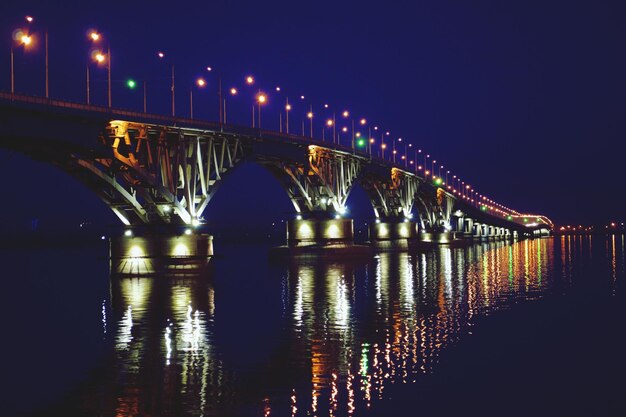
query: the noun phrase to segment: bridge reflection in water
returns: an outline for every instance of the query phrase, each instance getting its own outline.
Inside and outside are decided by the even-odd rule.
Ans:
[[[113,350],[111,367],[107,365],[107,378],[100,378],[83,395],[91,399],[76,401],[79,407],[101,407],[90,411],[126,416],[142,414],[161,415],[344,415],[356,414],[385,400],[385,390],[393,384],[412,383],[436,371],[439,358],[446,347],[471,331],[475,318],[507,307],[514,301],[536,298],[553,283],[553,240],[537,239],[510,244],[495,242],[463,248],[442,247],[425,254],[383,253],[364,264],[307,262],[296,262],[270,269],[262,285],[272,286],[282,304],[275,314],[266,313],[274,323],[268,323],[268,336],[274,338],[271,351],[250,366],[246,358],[229,354],[232,349],[250,356],[259,356],[257,334],[250,327],[231,330],[247,335],[244,345],[230,346],[224,331],[243,322],[230,316],[234,305],[246,324],[258,311],[249,311],[240,296],[241,286],[230,287],[221,283],[224,278],[218,272],[220,262],[234,262],[226,259],[216,261],[216,271],[190,278],[173,278],[165,276],[111,278],[111,303],[114,320],[104,327]]]

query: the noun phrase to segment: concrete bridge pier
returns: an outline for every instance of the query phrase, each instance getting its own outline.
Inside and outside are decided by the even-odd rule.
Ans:
[[[353,220],[346,218],[333,219],[313,218],[307,219],[292,219],[287,222],[287,245],[290,247],[306,247],[336,245],[352,245],[354,240]]]
[[[271,257],[277,259],[287,259],[291,257],[311,257],[316,258],[320,257],[329,259],[340,258],[369,256],[372,252],[372,247],[365,245],[354,245],[353,219],[321,217],[315,217],[291,219],[287,221],[287,245],[273,248],[270,253]]]
[[[399,250],[408,250],[410,245],[417,240],[418,230],[416,222],[400,219],[377,219],[374,223],[370,223],[369,230],[369,239],[373,247],[382,250],[388,250],[392,251]]]
[[[198,272],[206,268],[213,253],[213,236],[197,232],[189,227],[179,233],[165,233],[161,231],[136,231],[128,228],[122,235],[111,237],[109,241],[110,251],[111,273],[119,275],[148,275],[162,273],[189,273]]]

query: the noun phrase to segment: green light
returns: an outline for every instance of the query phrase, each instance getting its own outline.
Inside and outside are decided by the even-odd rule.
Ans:
[[[364,139],[359,139],[357,142],[357,146],[360,147],[364,147],[366,142],[365,141]]]
[[[441,185],[443,181],[442,180],[441,178],[436,178],[434,181],[435,184],[437,185]]]
[[[512,220],[512,216],[510,215],[508,215],[507,218],[507,220]]]
[[[525,218],[523,220],[524,223],[528,222],[528,220],[529,219]]]
[[[128,79],[130,80],[127,80],[126,84],[128,88],[133,89],[136,87],[136,82],[132,79]]]
[[[483,205],[482,207],[481,205],[481,210],[486,211],[487,209],[487,207]]]

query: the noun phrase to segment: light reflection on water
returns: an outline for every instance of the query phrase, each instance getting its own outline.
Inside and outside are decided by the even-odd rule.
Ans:
[[[220,287],[220,275],[174,279],[158,276],[111,279],[111,302],[113,317],[108,318],[103,304],[103,331],[114,334],[112,376],[86,395],[102,407],[95,411],[123,416],[146,414],[159,415],[357,415],[371,407],[384,406],[386,391],[393,384],[409,384],[436,372],[439,359],[448,346],[471,334],[476,318],[494,313],[519,301],[537,299],[558,280],[569,281],[575,253],[591,254],[591,237],[562,237],[553,239],[528,240],[512,244],[492,243],[460,248],[442,247],[427,253],[381,253],[365,264],[293,261],[264,276],[254,276],[280,293],[280,313],[271,316],[281,330],[274,335],[275,349],[263,364],[241,366],[228,353],[229,346],[222,340],[216,326],[229,327],[231,318],[222,312],[228,303],[239,303],[237,290]],[[624,237],[614,236],[606,241],[613,281],[624,271]],[[248,339],[243,349],[252,352],[259,341]],[[244,315],[255,315],[243,303],[236,308]],[[555,275],[555,260],[562,271]],[[235,329],[245,334],[249,329]]]

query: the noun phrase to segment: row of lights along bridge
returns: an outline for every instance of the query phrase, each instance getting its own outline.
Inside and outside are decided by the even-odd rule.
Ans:
[[[481,209],[511,219],[513,215],[520,216],[518,212],[502,205],[479,193],[470,185],[448,170],[429,154],[400,138],[391,137],[390,132],[368,122],[366,118],[354,118],[350,111],[331,112],[329,104],[319,105],[328,116],[323,118],[321,133],[321,142],[331,142],[336,145],[350,147],[354,152],[359,151],[391,162],[432,181],[434,185],[445,189]],[[252,75],[247,75],[242,82],[243,88],[236,85],[228,86],[227,91],[223,92],[221,77],[217,76],[217,92],[219,103],[219,124],[227,124],[227,104],[246,91],[251,99],[251,123],[253,128],[261,129],[262,108],[269,103],[270,97],[266,91],[256,87],[257,82]],[[93,65],[106,67],[107,75],[107,93],[108,107],[112,107],[111,70],[112,57],[110,45],[104,48],[105,39],[102,34],[95,30],[89,30],[88,34],[89,48],[89,61],[86,66],[86,103],[91,106],[91,87],[90,72]],[[284,107],[279,113],[279,132],[289,134],[294,134],[288,119],[297,106],[305,110],[300,114],[301,128],[301,135],[314,139],[314,119],[318,119],[312,103],[306,106],[305,95],[299,95],[300,106],[289,99],[280,86],[275,86],[273,95],[284,97]],[[14,48],[17,44],[26,50],[34,44],[37,34],[30,30],[34,21],[33,16],[25,16],[28,27],[14,30],[11,46],[11,93],[15,94]],[[174,62],[170,64],[171,115],[176,117],[176,79]],[[48,32],[44,30],[45,76],[45,97],[49,99],[48,54]],[[194,88],[189,88],[189,118],[193,120],[194,98]],[[206,89],[209,84],[204,77],[199,77],[194,80],[195,89]],[[147,83],[143,81],[143,111],[147,114]],[[135,90],[139,84],[133,78],[123,81],[128,89]],[[159,60],[166,60],[166,54],[160,51],[156,53]],[[212,74],[213,68],[208,66],[205,71]]]

